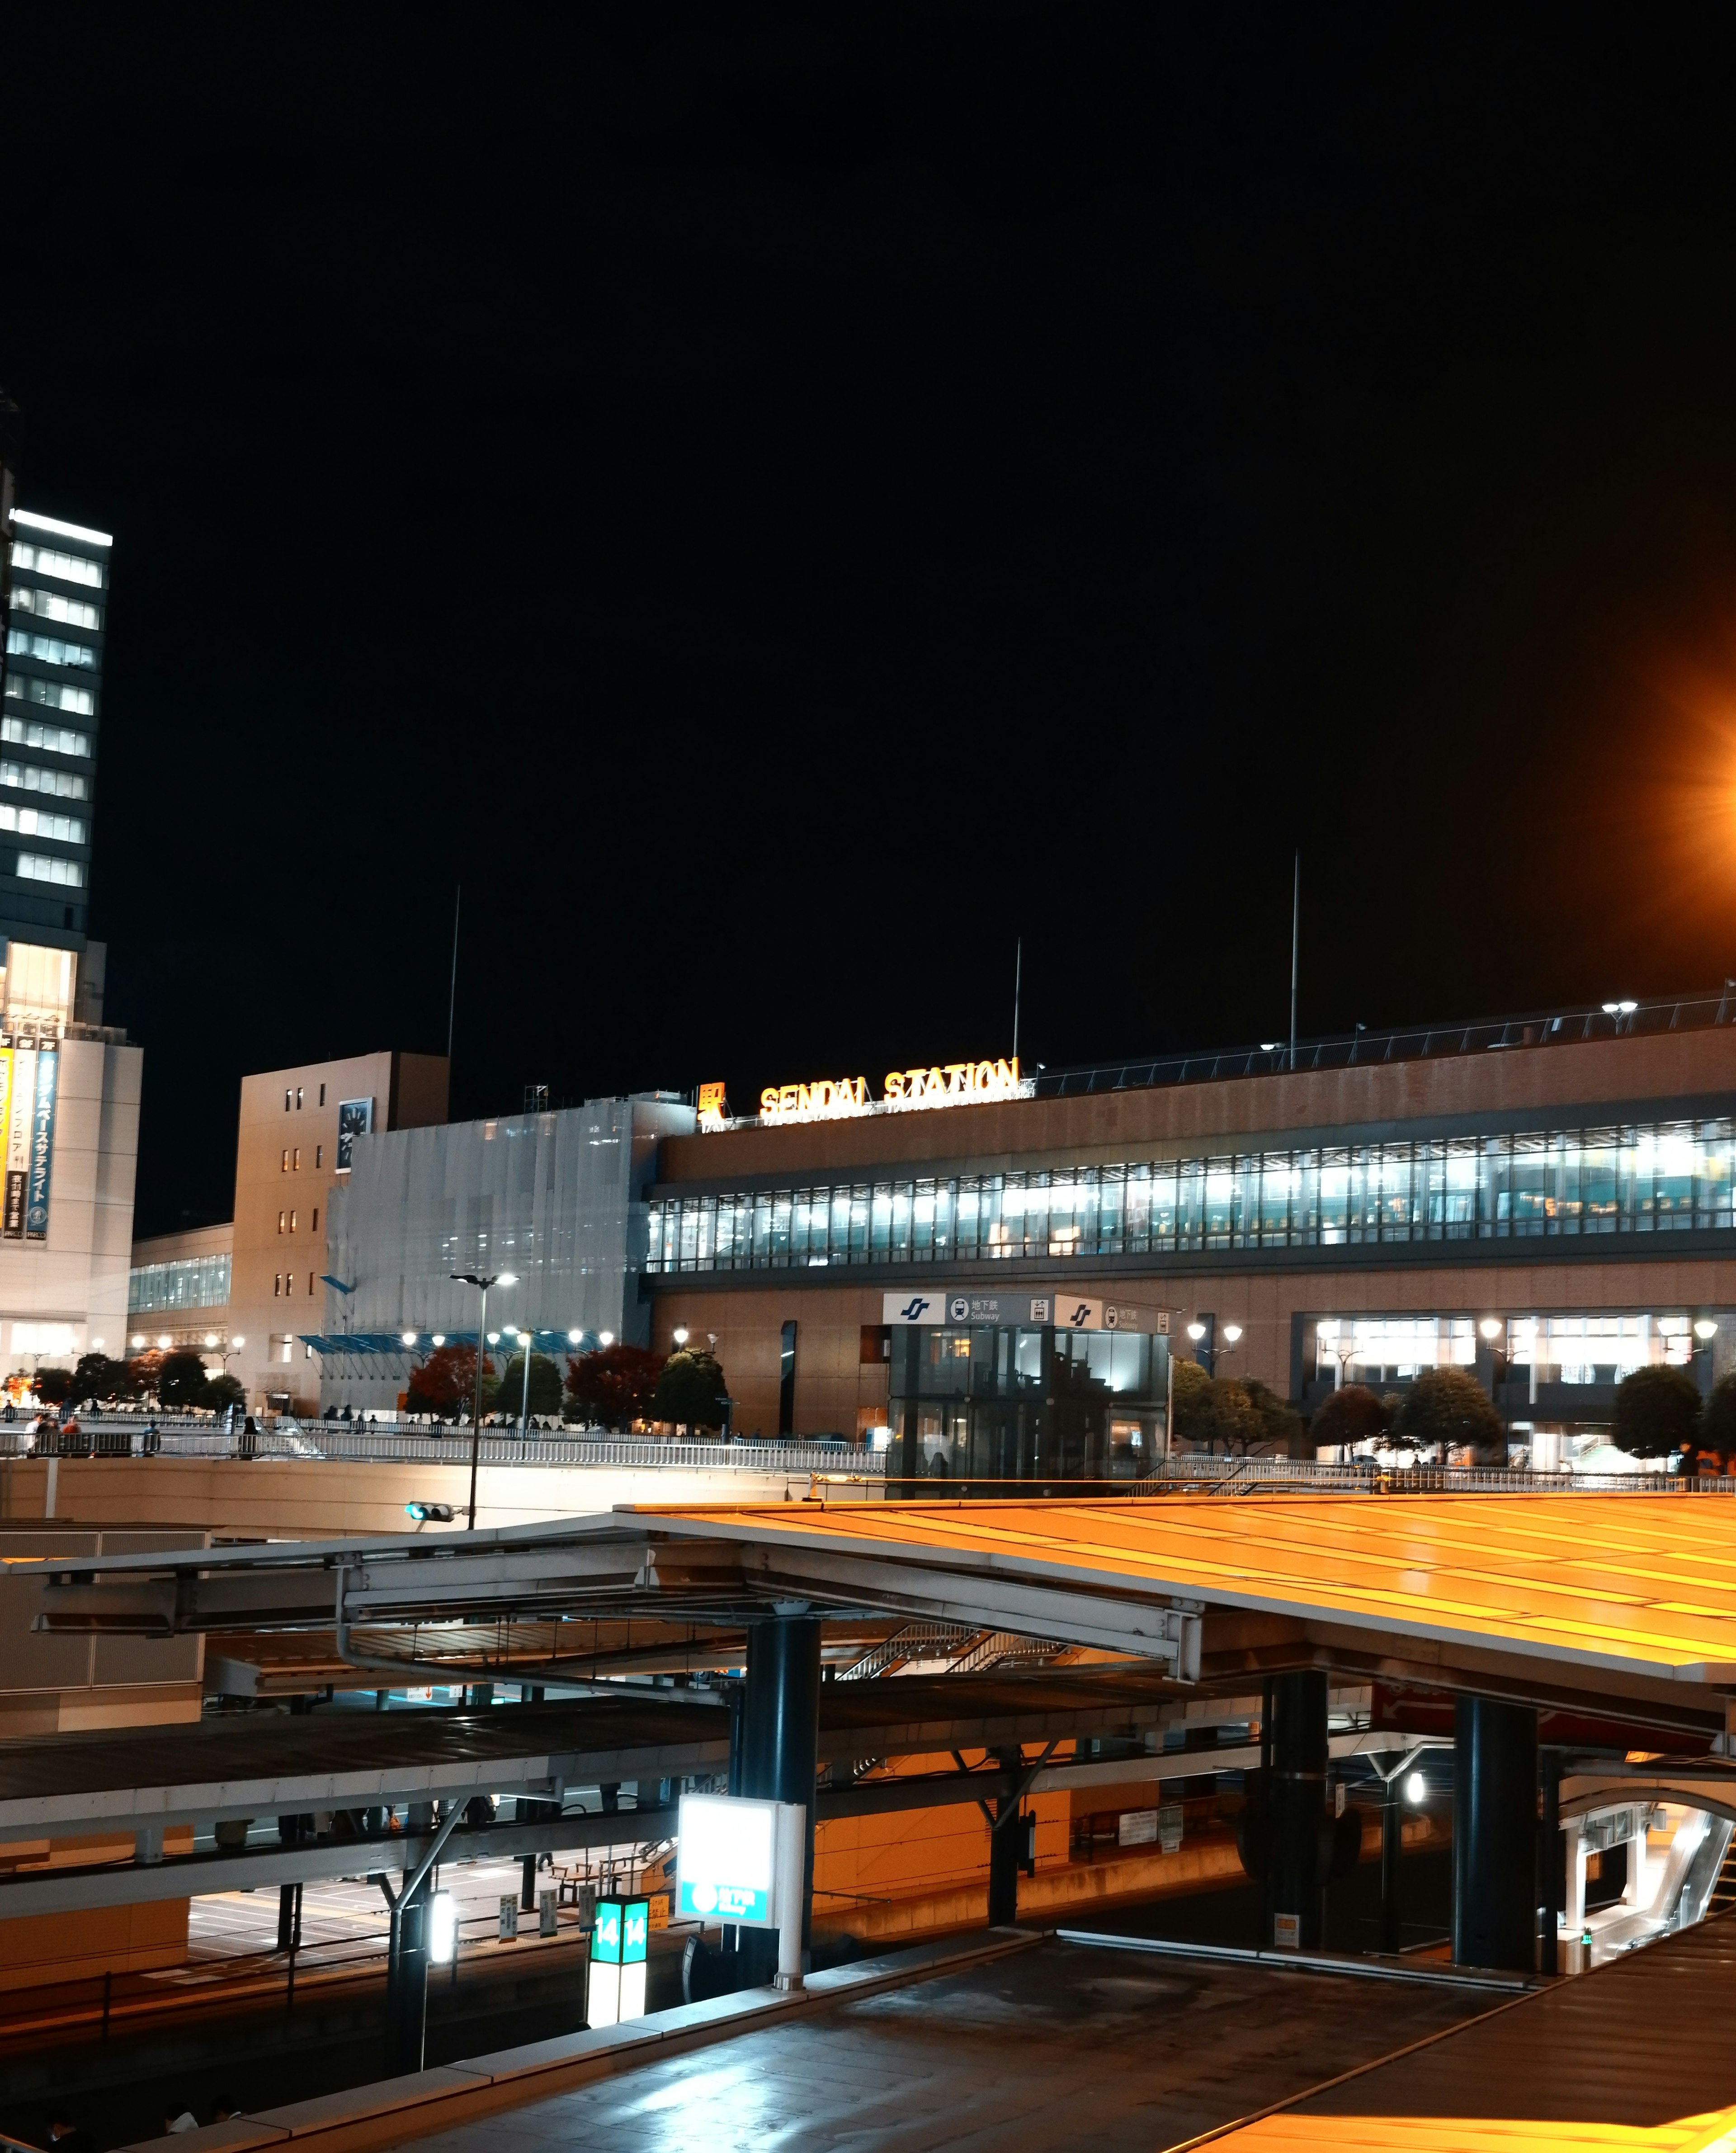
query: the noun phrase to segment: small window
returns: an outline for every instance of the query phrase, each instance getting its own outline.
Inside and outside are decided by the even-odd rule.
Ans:
[[[323,1082],[319,1087],[319,1105],[323,1107],[326,1102],[326,1085]]]
[[[292,1155],[293,1160],[293,1170],[298,1172],[300,1168],[300,1151],[298,1147],[293,1148]]]
[[[316,1144],[315,1150],[316,1154],[315,1160],[316,1170],[323,1167],[323,1143]]]
[[[318,1207],[313,1208],[310,1224],[310,1230],[316,1232],[318,1230],[319,1219]]]
[[[295,1090],[295,1104],[297,1111],[302,1111],[303,1102],[303,1091],[302,1087],[297,1087]]]
[[[298,1215],[295,1209],[292,1209],[289,1214],[289,1231],[293,1234],[297,1230]]]
[[[310,1271],[308,1277],[308,1291],[310,1297],[313,1295],[315,1282],[315,1275]]]
[[[281,1297],[283,1290],[283,1278],[281,1275],[274,1275],[274,1297]]]
[[[280,1209],[277,1230],[281,1235],[285,1230],[287,1213]]]
[[[285,1108],[286,1113],[291,1110],[291,1102],[292,1095],[290,1090],[286,1087],[285,1100]]]
[[[289,1169],[290,1152],[286,1147],[283,1151],[280,1167],[280,1171],[287,1173]]]

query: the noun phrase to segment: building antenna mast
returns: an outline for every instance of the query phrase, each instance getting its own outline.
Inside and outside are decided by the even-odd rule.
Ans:
[[[1300,884],[1301,856],[1299,847],[1295,853],[1291,988],[1289,1068],[1294,1072],[1297,1059],[1297,1013],[1299,970]]]
[[[1016,969],[1012,1044],[1012,1057],[1016,1063],[1018,1056],[1018,1046],[1022,964],[1022,935],[1016,944]]]
[[[457,886],[455,898],[454,929],[449,996],[449,1017],[447,1052],[449,1067],[448,1083],[454,1043],[454,1020],[456,1010],[456,988],[459,942],[459,926],[461,907],[461,883]]]

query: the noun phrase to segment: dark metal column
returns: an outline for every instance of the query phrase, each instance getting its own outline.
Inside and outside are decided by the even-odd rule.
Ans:
[[[1269,1828],[1265,1889],[1266,1918],[1262,1943],[1270,1949],[1280,1941],[1280,1917],[1294,1916],[1296,1946],[1307,1951],[1321,1947],[1324,1927],[1326,1790],[1328,1763],[1327,1677],[1323,1671],[1275,1676],[1270,1685],[1270,1736],[1264,1746],[1271,1758],[1267,1782]]]
[[[421,2071],[424,2062],[428,1972],[425,1924],[429,1886],[426,1880],[413,1896],[401,1897],[392,1911],[387,1994],[387,2069],[391,2075]]]
[[[1558,1974],[1558,1937],[1564,1894],[1564,1846],[1560,1825],[1559,1804],[1561,1752],[1550,1748],[1540,1752],[1542,1785],[1539,1836],[1541,1926],[1539,1972],[1546,1977]]]
[[[814,1616],[792,1613],[748,1626],[746,1672],[742,1712],[740,1793],[753,1798],[802,1804],[807,1817],[803,1926],[804,1962],[811,1942],[814,1815],[817,1769],[817,1718],[821,1671],[821,1621]],[[774,1932],[743,1929],[740,1943],[751,1985],[769,1983],[776,1968],[776,1938]]]
[[[990,1926],[1016,1926],[1017,1920],[1017,1883],[1022,1849],[1016,1818],[1021,1804],[1016,1792],[995,1797],[990,1833],[987,1919]],[[1023,1762],[1020,1750],[996,1751],[996,1760],[1003,1771],[1015,1775],[1015,1786]]]
[[[1534,1708],[1461,1695],[1455,1705],[1453,1852],[1453,1959],[1460,1964],[1530,1972],[1535,1971],[1538,1768],[1537,1715]]]
[[[1403,1816],[1401,1794],[1403,1770],[1403,1759],[1389,1756],[1382,1761],[1384,1770],[1381,1860],[1381,1950],[1388,1954],[1397,1953],[1401,1948],[1399,1885]]]

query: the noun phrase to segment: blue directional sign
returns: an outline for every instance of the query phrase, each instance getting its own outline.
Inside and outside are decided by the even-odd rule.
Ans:
[[[647,1958],[649,1925],[649,1902],[643,1898],[624,1902],[622,1909],[622,1963],[630,1965],[644,1962]]]
[[[619,1901],[602,1900],[596,1904],[590,1955],[593,1962],[619,1966],[622,1959],[623,1906]]]

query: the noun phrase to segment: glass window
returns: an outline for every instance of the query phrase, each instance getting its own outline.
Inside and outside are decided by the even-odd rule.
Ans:
[[[102,608],[89,602],[76,599],[51,590],[15,585],[9,598],[12,608],[32,614],[36,618],[98,632],[102,625]]]
[[[104,588],[104,571],[99,562],[55,549],[15,540],[10,547],[12,564],[18,570],[54,578],[95,588]]]
[[[95,699],[92,690],[8,671],[5,680],[5,697],[85,715],[94,715]],[[27,745],[54,746],[55,743],[46,737],[39,739],[8,731],[3,737],[24,741]],[[85,754],[89,749],[59,747],[58,752]]]
[[[79,844],[84,842],[85,825],[81,817],[0,802],[0,830],[14,831],[20,834]]]
[[[70,887],[84,887],[84,873],[82,863],[68,858],[22,853],[18,856],[17,873],[21,878]]]
[[[94,646],[44,635],[14,628],[8,632],[7,648],[8,655],[27,655],[44,663],[74,668],[94,669],[98,656]]]
[[[0,760],[0,786],[79,800],[87,798],[87,780],[84,773],[43,767],[12,760]]]

